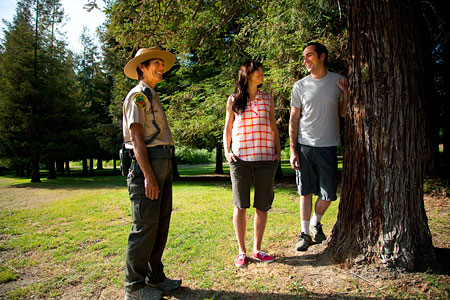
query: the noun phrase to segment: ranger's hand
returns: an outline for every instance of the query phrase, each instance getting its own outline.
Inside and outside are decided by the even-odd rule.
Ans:
[[[158,181],[154,175],[151,175],[149,179],[145,178],[144,182],[145,186],[145,194],[150,200],[154,200],[158,199],[160,190],[159,189]]]

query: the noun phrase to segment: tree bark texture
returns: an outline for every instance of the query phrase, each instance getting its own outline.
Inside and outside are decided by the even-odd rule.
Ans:
[[[412,0],[391,1],[373,1],[351,0],[349,4],[349,99],[346,122],[342,190],[338,216],[328,244],[332,260],[336,263],[352,264],[360,262],[381,263],[387,266],[412,271],[430,264],[435,259],[423,199],[424,152],[426,147],[424,106],[425,100],[421,41],[417,24],[419,2]]]
[[[65,165],[65,167],[67,175],[71,176],[70,175],[70,171],[71,173],[70,168],[70,161],[68,160],[66,160]]]
[[[444,44],[443,56],[445,73],[443,77],[447,84],[444,85],[445,89],[443,92],[444,95],[443,106],[442,124],[443,130],[443,144],[444,148],[443,157],[443,163],[442,172],[445,177],[450,178],[450,87],[448,83],[450,80],[450,46],[448,41]],[[448,9],[444,9],[442,5],[442,13],[444,20],[450,20],[450,13]],[[450,26],[449,22],[445,22],[443,30],[450,37]]]
[[[48,163],[48,174],[47,179],[56,179],[56,175],[55,160],[49,158]]]
[[[216,160],[215,173],[218,174],[224,174],[223,167],[223,155],[222,148],[223,148],[222,144],[216,146]]]
[[[103,160],[100,158],[98,158],[97,161],[97,170],[101,170],[105,169],[103,167]]]
[[[89,169],[88,171],[88,166],[87,159],[82,159],[82,171],[83,175],[88,175]]]
[[[64,161],[60,159],[59,158],[56,162],[56,172],[58,172],[62,175],[66,174],[65,173],[64,166]]]
[[[93,174],[94,172],[94,159],[91,157],[89,160],[89,174]]]

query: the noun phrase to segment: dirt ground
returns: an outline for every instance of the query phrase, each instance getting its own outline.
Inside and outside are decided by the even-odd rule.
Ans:
[[[295,251],[291,245],[279,245],[271,248],[273,253],[277,253],[276,260],[273,264],[250,264],[248,268],[236,270],[237,282],[232,287],[248,286],[248,282],[263,272],[279,279],[279,288],[271,293],[258,293],[237,288],[218,290],[193,288],[188,282],[171,294],[166,295],[165,299],[173,300],[178,299],[194,300],[199,299],[356,299],[449,299],[450,283],[450,265],[448,257],[450,256],[450,229],[447,222],[433,222],[437,219],[446,220],[450,214],[450,199],[443,191],[425,195],[424,199],[430,226],[433,237],[433,243],[442,262],[441,274],[431,279],[426,273],[406,273],[390,271],[378,266],[360,266],[349,269],[331,264],[327,255],[322,253],[325,248],[325,243],[311,246],[307,252],[300,253]],[[18,287],[24,287],[30,284],[39,282],[39,274],[45,273],[46,266],[41,265],[35,269],[16,270],[19,274],[19,280],[0,285],[0,300],[6,299],[6,293]],[[106,287],[102,289],[97,289],[88,299],[105,299],[114,300],[125,298],[123,289],[112,287]],[[72,285],[64,288],[58,298],[63,300],[86,299],[78,296],[84,287],[77,285]],[[9,252],[0,251],[0,260],[5,261],[12,258]],[[29,299],[43,299],[38,296]],[[239,281],[247,283],[239,286]],[[8,237],[0,236],[0,240]]]

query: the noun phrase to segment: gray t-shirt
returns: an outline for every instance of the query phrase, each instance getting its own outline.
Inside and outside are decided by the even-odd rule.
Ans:
[[[296,82],[292,90],[291,101],[291,106],[301,108],[301,116],[299,121],[298,140],[300,144],[317,147],[325,147],[336,146],[340,144],[339,125],[338,104],[342,99],[342,93],[337,84],[338,79],[345,77],[333,72],[328,72],[326,76],[320,79],[313,79],[310,75]]]

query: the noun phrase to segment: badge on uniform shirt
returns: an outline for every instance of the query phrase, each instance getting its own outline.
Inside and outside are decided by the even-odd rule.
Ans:
[[[139,108],[144,109],[146,107],[147,99],[145,95],[146,94],[141,93],[137,93],[134,95],[133,96],[132,100]]]

